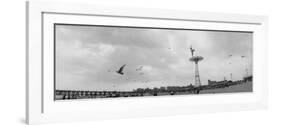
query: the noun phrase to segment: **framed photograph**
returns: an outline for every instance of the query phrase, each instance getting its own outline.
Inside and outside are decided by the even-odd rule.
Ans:
[[[176,10],[168,10],[99,6],[84,4],[55,3],[45,2],[27,2],[26,7],[27,13],[26,22],[27,76],[26,94],[27,98],[26,119],[29,124],[86,120],[112,119],[125,118],[159,116],[228,111],[234,111],[260,109],[267,108],[267,64],[266,49],[267,17],[254,15],[225,14],[202,12],[188,12]]]

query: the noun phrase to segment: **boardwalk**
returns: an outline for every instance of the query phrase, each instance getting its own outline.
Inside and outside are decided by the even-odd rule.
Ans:
[[[245,82],[243,81],[237,81],[235,82],[227,82],[219,84],[213,85],[205,85],[198,87],[191,86],[173,87],[168,87],[165,89],[161,88],[147,89],[139,89],[132,91],[78,91],[58,90],[56,91],[55,100],[60,100],[79,99],[86,99],[103,98],[107,98],[128,97],[132,97],[151,96],[155,96],[176,95],[180,95],[201,94],[208,94],[221,93],[248,92],[252,92],[252,81]]]

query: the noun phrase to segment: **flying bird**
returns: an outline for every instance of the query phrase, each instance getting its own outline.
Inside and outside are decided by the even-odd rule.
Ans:
[[[230,54],[229,57],[232,57],[232,54]]]
[[[121,66],[119,70],[115,72],[121,75],[125,74],[123,72],[123,70],[126,65],[125,63],[123,66]]]
[[[246,56],[241,56],[241,58],[244,58]]]
[[[143,66],[140,66],[135,70],[138,71],[142,70]]]

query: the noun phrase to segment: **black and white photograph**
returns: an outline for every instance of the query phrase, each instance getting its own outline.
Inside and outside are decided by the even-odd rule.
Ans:
[[[253,92],[253,83],[253,32],[241,31],[231,31],[175,28],[149,27],[114,26],[104,25],[61,24],[54,24],[54,52],[55,60],[54,75],[55,81],[54,100],[96,99],[103,98],[124,98],[154,96],[169,96],[188,95],[192,96],[200,94],[215,94],[209,96],[214,96],[218,94]]]

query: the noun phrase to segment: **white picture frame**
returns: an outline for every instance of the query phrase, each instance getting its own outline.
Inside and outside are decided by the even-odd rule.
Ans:
[[[26,77],[27,80],[26,85],[26,120],[28,124],[34,124],[54,122],[79,121],[88,120],[111,119],[140,117],[161,116],[189,114],[228,111],[237,111],[244,110],[263,109],[267,107],[267,39],[267,16],[229,14],[202,12],[189,12],[174,10],[169,10],[132,8],[105,6],[98,6],[86,4],[77,4],[50,2],[37,2],[33,1],[26,4],[27,17],[26,18],[26,34],[27,64],[26,68],[27,72]],[[253,40],[253,54],[254,80],[253,93],[221,94],[215,96],[207,95],[194,96],[192,95],[167,97],[148,98],[141,98],[97,100],[66,101],[60,102],[54,102],[53,97],[53,67],[52,62],[54,62],[52,49],[53,45],[53,23],[92,24],[112,25],[125,26],[129,25],[133,26],[154,27],[180,28],[182,27],[194,29],[219,30],[244,31],[249,31],[254,33]]]

